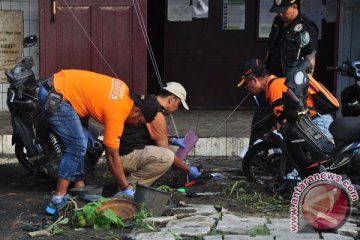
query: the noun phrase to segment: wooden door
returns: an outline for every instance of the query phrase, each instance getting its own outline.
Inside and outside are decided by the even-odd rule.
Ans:
[[[141,13],[145,27],[147,23],[147,0],[52,0],[40,0],[40,77],[46,77],[62,69],[81,69],[88,70],[114,76],[123,80],[138,93],[146,93],[147,85],[147,65],[146,42],[143,36],[138,19]],[[135,6],[139,6],[140,10],[136,10]],[[138,3],[134,6],[133,2]]]

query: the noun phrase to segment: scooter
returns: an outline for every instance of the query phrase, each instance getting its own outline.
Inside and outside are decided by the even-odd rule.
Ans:
[[[312,121],[309,115],[309,110],[306,105],[306,94],[309,81],[306,74],[310,72],[311,65],[309,58],[291,70],[287,77],[286,84],[289,88],[287,93],[283,95],[284,110],[283,111],[285,121],[278,131],[280,135],[274,132],[270,132],[264,135],[258,143],[251,146],[245,155],[242,164],[244,176],[249,180],[278,191],[282,189],[274,189],[274,186],[284,186],[284,183],[293,184],[303,178],[317,172],[328,171],[343,175],[350,179],[353,183],[360,183],[360,117],[344,117],[336,119],[331,125],[329,129],[334,138],[335,144],[328,140],[326,137]],[[360,73],[360,64],[354,61],[351,65],[351,75],[355,80],[359,79]],[[294,168],[299,174],[289,179],[288,175],[294,172]],[[349,74],[350,70],[345,72]],[[298,166],[300,162],[302,167]]]
[[[340,72],[342,76],[346,76],[354,79],[355,83],[347,87],[343,90],[341,94],[342,114],[343,117],[349,116],[351,117],[360,116],[360,70],[359,72],[360,66],[360,61],[351,61],[353,62],[347,60],[342,63],[341,66],[333,67],[327,67],[327,71],[334,72]]]
[[[12,145],[15,145],[15,155],[21,166],[28,170],[29,175],[34,181],[40,176],[46,176],[56,180],[58,167],[64,150],[64,147],[60,139],[43,117],[40,110],[37,95],[38,88],[41,84],[41,80],[37,80],[32,69],[34,65],[32,57],[23,57],[12,69],[4,71],[10,85],[7,91],[7,105],[11,114],[11,122],[13,130],[12,139]],[[100,133],[96,126],[90,124],[89,129],[84,126],[84,132],[88,138],[88,148],[85,157],[85,174],[87,174],[92,167],[96,165],[104,150],[102,141],[98,140]],[[29,36],[24,39],[24,48],[34,46],[37,42],[37,36]]]

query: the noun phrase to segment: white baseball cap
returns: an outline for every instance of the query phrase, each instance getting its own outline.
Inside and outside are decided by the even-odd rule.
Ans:
[[[181,102],[183,106],[186,110],[189,110],[189,108],[185,100],[186,100],[186,96],[187,94],[185,89],[180,83],[174,82],[168,82],[164,88],[163,89],[171,93],[180,98]]]

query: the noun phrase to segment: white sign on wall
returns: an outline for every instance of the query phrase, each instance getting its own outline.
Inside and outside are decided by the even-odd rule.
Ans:
[[[18,62],[22,55],[23,45],[23,11],[0,11],[0,83],[7,83],[6,77],[4,73],[5,70],[10,69]]]

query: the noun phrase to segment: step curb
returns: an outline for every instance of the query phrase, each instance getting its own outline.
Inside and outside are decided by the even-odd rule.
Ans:
[[[217,138],[199,138],[198,141],[192,151],[187,155],[192,157],[203,156],[217,156],[222,157],[226,156],[230,157],[235,156],[239,156],[239,151],[244,148],[248,146],[249,138],[232,138],[221,137]],[[12,135],[0,135],[0,155],[15,155],[15,149],[12,143]]]

